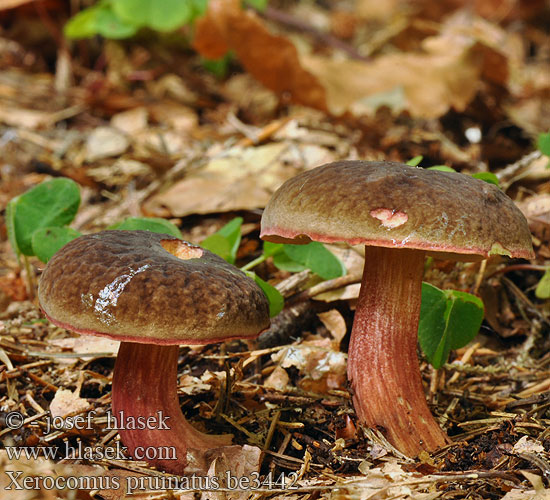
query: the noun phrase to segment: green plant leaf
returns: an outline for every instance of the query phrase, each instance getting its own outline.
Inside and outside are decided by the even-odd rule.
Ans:
[[[537,147],[539,151],[543,154],[547,156],[550,156],[550,131],[548,132],[539,134],[537,140]]]
[[[81,233],[67,226],[59,227],[55,226],[37,229],[32,236],[32,246],[34,254],[43,262],[47,263],[52,256],[67,243],[80,236],[81,236]]]
[[[113,224],[106,229],[119,230],[141,230],[164,234],[168,234],[177,238],[183,238],[182,234],[178,227],[166,219],[160,218],[136,217],[129,217],[120,222]]]
[[[481,172],[477,173],[471,174],[474,178],[480,179],[488,183],[496,185],[498,187],[500,187],[498,178],[494,173],[490,172]]]
[[[230,263],[235,264],[237,252],[241,241],[241,228],[243,220],[241,217],[236,217],[225,225],[215,233],[206,238],[201,242],[201,246],[220,256]]]
[[[316,242],[312,242],[302,245],[284,244],[284,251],[287,256],[295,262],[303,265],[321,277],[326,280],[342,276],[346,273],[346,269],[338,258],[327,249],[322,243]]]
[[[273,243],[268,241],[264,241],[263,246],[263,253],[265,257],[268,257],[276,255],[276,254],[284,252],[284,244],[277,243]]]
[[[229,65],[231,61],[234,57],[232,50],[219,59],[207,59],[203,58],[201,61],[203,67],[217,78],[222,79],[226,77],[228,72]]]
[[[119,18],[128,23],[140,27],[149,27],[158,31],[172,31],[192,21],[197,15],[195,2],[178,0],[113,0],[112,6],[114,11]]]
[[[15,203],[13,203],[15,199],[11,199],[6,206],[5,217],[8,239],[13,250],[19,260],[21,252],[17,243],[17,240],[15,232]]]
[[[418,166],[421,162],[423,160],[423,156],[421,155],[419,155],[407,161],[406,164],[410,166]]]
[[[244,6],[250,6],[260,11],[264,11],[267,6],[268,2],[268,0],[244,0],[243,3]]]
[[[444,165],[437,165],[435,166],[427,167],[427,170],[434,170],[448,172],[456,172],[456,170],[448,166]]]
[[[536,297],[540,299],[546,299],[550,298],[550,268],[548,268],[537,285],[535,292]]]
[[[284,306],[284,298],[278,290],[268,283],[257,276],[255,272],[249,271],[244,271],[247,276],[253,279],[262,290],[266,296],[269,302],[269,311],[270,317],[273,317],[280,313]]]
[[[107,38],[114,39],[122,39],[131,37],[136,33],[138,26],[127,23],[114,13],[110,4],[106,2],[102,2],[98,4],[83,10],[77,14],[66,23],[64,29],[65,36],[73,39],[88,38],[99,34]]]
[[[32,238],[34,231],[41,228],[53,226],[63,226],[68,224],[74,219],[80,204],[80,195],[78,185],[72,180],[65,178],[58,178],[43,183],[31,189],[25,193],[11,200],[8,204],[7,214],[8,234],[12,233],[10,240],[15,247],[16,251],[28,256],[34,255],[32,245]]]
[[[200,246],[208,250],[222,258],[228,262],[233,264],[236,261],[232,260],[231,249],[231,245],[228,239],[219,234],[214,233],[200,243]]]
[[[297,262],[287,255],[284,250],[280,252],[273,255],[273,263],[278,269],[293,273],[300,272],[309,268],[305,265]]]
[[[479,330],[484,314],[484,307],[482,302],[479,298],[467,293],[454,290],[441,290],[431,284],[422,283],[422,300],[418,333],[420,344],[423,351],[432,365],[437,369],[447,362],[451,350],[462,347],[472,340]]]

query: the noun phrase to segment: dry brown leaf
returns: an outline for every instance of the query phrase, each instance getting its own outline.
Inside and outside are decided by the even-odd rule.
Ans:
[[[85,147],[86,153],[86,161],[93,162],[103,158],[114,157],[124,153],[129,146],[129,142],[125,134],[113,127],[101,126],[91,131],[87,139]]]
[[[301,387],[306,387],[320,391],[325,391],[328,389],[339,389],[344,387],[346,379],[346,355],[334,349],[330,339],[319,339],[317,340],[305,341],[297,345],[292,345],[273,354],[272,357],[273,361],[283,368],[297,367],[304,376],[300,383]]]
[[[62,418],[68,415],[79,413],[89,408],[90,404],[78,395],[79,389],[74,392],[66,389],[59,389],[51,402],[49,408],[52,418],[60,417]]]
[[[395,15],[397,11],[403,2],[400,0],[387,0],[383,1],[375,0],[355,0],[355,9],[356,15],[362,19],[383,21],[388,20]]]
[[[343,317],[339,311],[334,309],[328,311],[317,314],[324,325],[329,331],[335,340],[339,343],[343,339],[346,334],[347,329],[345,321]]]
[[[209,390],[213,387],[209,384],[205,383],[199,378],[188,374],[184,374],[179,381],[180,391],[188,395],[198,394]]]
[[[531,439],[527,436],[523,436],[514,445],[512,450],[516,453],[544,453],[545,451],[544,447],[539,443]]]
[[[2,0],[0,3],[0,11],[15,8],[25,4],[30,3],[37,1],[38,0]]]
[[[458,110],[463,110],[475,94],[480,73],[479,55],[473,49],[459,54],[454,53],[438,54],[392,54],[380,57],[370,65],[360,61],[340,60],[331,60],[317,56],[304,57],[303,61],[306,67],[319,78],[327,90],[329,110],[335,114],[341,114],[348,110],[357,115],[374,113],[381,103],[397,111],[408,109],[414,117],[439,117],[453,107]]]
[[[54,123],[53,119],[54,113],[43,111],[19,108],[11,107],[3,104],[0,108],[0,122],[2,122],[9,126],[20,127],[26,129],[38,129],[50,126]]]
[[[52,339],[48,342],[53,346],[57,346],[66,349],[70,349],[75,353],[75,357],[63,357],[58,359],[58,363],[63,364],[72,364],[76,362],[80,359],[78,354],[83,354],[100,353],[103,355],[116,355],[121,342],[106,338],[88,335],[79,335],[81,336],[58,339]]]
[[[196,112],[191,108],[175,102],[165,101],[150,106],[149,110],[153,119],[157,122],[163,125],[167,125],[176,131],[189,133],[193,131],[198,124],[198,117]]]
[[[338,289],[327,291],[317,295],[312,299],[327,302],[331,302],[339,300],[345,300],[358,299],[361,285],[360,283],[356,283]]]
[[[321,56],[305,55],[300,59],[304,65],[326,87],[328,107],[331,112],[339,114],[349,110],[357,115],[373,113],[382,103],[397,111],[408,109],[413,116],[430,118],[442,116],[451,108],[462,111],[474,97],[479,88],[479,82],[484,78],[500,84],[505,84],[508,78],[507,59],[499,49],[505,40],[504,34],[484,21],[460,13],[447,21],[439,35],[427,38],[423,43],[423,52],[387,54],[379,57],[370,63],[359,61],[329,59]]]
[[[230,49],[234,51],[245,69],[268,88],[289,100],[320,109],[326,109],[325,89],[310,72],[304,69],[300,62],[296,48],[293,43],[283,37],[270,33],[262,22],[254,12],[241,9],[239,0],[211,0],[206,16],[197,22],[193,46],[201,55],[211,58],[219,58]]]
[[[129,135],[131,135],[147,127],[148,117],[148,112],[146,108],[142,107],[136,107],[113,115],[110,122],[111,126]]]
[[[290,379],[286,371],[281,366],[276,366],[272,373],[268,377],[265,381],[263,385],[266,387],[271,388],[282,391],[288,386]]]
[[[235,148],[229,151],[222,157],[211,160],[204,168],[170,187],[167,191],[151,198],[144,206],[144,212],[151,215],[181,217],[186,215],[252,209],[265,206],[273,191],[287,179],[296,173],[295,169],[286,167],[280,158],[289,146],[283,143],[272,143],[264,146],[245,148]]]
[[[154,157],[158,155],[167,156],[183,156],[192,146],[187,136],[175,130],[166,129],[165,127],[149,127],[135,134],[133,138],[134,144],[133,149],[135,154],[141,158]]]

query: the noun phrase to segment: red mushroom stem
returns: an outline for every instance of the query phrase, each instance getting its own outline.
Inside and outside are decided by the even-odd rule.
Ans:
[[[121,439],[132,458],[145,460],[150,464],[168,472],[180,475],[202,470],[206,451],[231,444],[231,435],[210,435],[202,433],[190,425],[182,414],[179,404],[177,392],[177,364],[179,349],[177,345],[158,345],[127,342],[121,342],[113,376],[112,401],[113,415],[117,420]],[[143,422],[150,422],[144,428],[132,429],[134,422],[142,422],[138,427],[143,427]]]
[[[408,456],[418,456],[423,450],[432,451],[448,443],[448,438],[434,419],[427,405],[422,383],[417,352],[417,334],[421,300],[421,289],[425,252],[418,250],[385,248],[366,246],[364,273],[351,336],[348,359],[348,375],[354,395],[353,401],[359,419],[369,427],[379,429],[393,446]]]

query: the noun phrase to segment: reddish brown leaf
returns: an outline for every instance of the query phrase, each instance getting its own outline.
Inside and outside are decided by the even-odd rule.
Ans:
[[[195,49],[205,57],[214,58],[223,55],[226,46],[234,51],[244,68],[259,81],[270,89],[289,100],[323,110],[326,109],[325,89],[312,74],[304,69],[300,63],[297,51],[293,43],[281,36],[271,34],[254,12],[241,10],[238,3],[233,0],[219,0],[210,2],[207,15],[198,22],[194,45]]]

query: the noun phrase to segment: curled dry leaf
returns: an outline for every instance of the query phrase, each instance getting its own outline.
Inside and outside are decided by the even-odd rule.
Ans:
[[[544,453],[545,451],[544,447],[540,444],[531,439],[527,436],[523,436],[518,442],[513,445],[513,451],[517,453]]]
[[[343,339],[346,334],[347,329],[345,321],[343,317],[339,311],[335,309],[331,309],[331,310],[324,312],[318,314],[319,318],[324,325],[329,331],[336,342],[339,343]]]
[[[237,478],[241,479],[246,477],[250,478],[250,484],[253,484],[252,479],[259,472],[261,451],[258,447],[247,445],[241,446],[235,446],[225,447],[222,454],[218,455],[209,467],[207,475],[210,477],[217,476],[221,488],[230,488],[235,489],[235,484],[228,483],[228,477]],[[228,494],[222,492],[218,493],[214,491],[208,496],[214,500],[243,500],[249,498],[250,494],[246,491],[238,491]]]
[[[325,391],[329,389],[340,389],[345,386],[346,374],[346,357],[344,353],[333,350],[331,339],[319,339],[317,340],[305,341],[297,345],[290,346],[272,355],[272,359],[283,368],[288,368],[293,366],[299,369],[304,376],[301,382],[302,387],[307,387],[312,390]]]
[[[272,388],[277,390],[282,391],[289,385],[290,379],[285,369],[279,366],[276,366],[272,373],[268,377],[263,384],[265,387]]]
[[[112,127],[102,126],[96,128],[90,133],[86,142],[86,161],[93,162],[105,158],[118,156],[126,151],[129,146],[129,142],[125,135],[117,129]]]
[[[78,395],[78,390],[74,392],[66,389],[59,389],[56,393],[52,401],[51,401],[49,409],[53,418],[58,417],[62,418],[68,415],[82,412],[88,409],[90,405],[87,401]]]
[[[285,95],[288,100],[324,110],[326,106],[325,101],[325,90],[316,78],[301,65],[297,50],[293,43],[283,37],[270,33],[262,22],[254,12],[241,9],[239,0],[211,0],[206,15],[197,21],[193,46],[202,56],[213,59],[220,58],[229,50],[233,50],[246,70],[267,87],[280,95]]]
[[[341,60],[311,55],[302,57],[301,61],[309,71],[315,75],[327,90],[327,100],[330,111],[337,114],[347,111],[360,115],[373,113],[380,104],[385,104],[397,111],[407,108],[414,117],[438,118],[452,108],[461,112],[470,103],[479,88],[480,80],[487,79],[503,85],[508,79],[507,60],[497,45],[502,42],[501,32],[486,35],[488,23],[462,15],[448,21],[439,35],[427,38],[423,44],[423,51],[416,53],[398,53],[383,55],[369,63],[361,61]]]
[[[274,143],[258,147],[232,149],[222,156],[211,160],[204,168],[191,174],[162,193],[151,198],[145,205],[144,211],[149,215],[180,217],[195,213],[205,213],[252,209],[265,206],[272,193],[282,182],[296,173],[294,169],[289,169],[282,163],[281,156],[289,146],[283,143]]]

